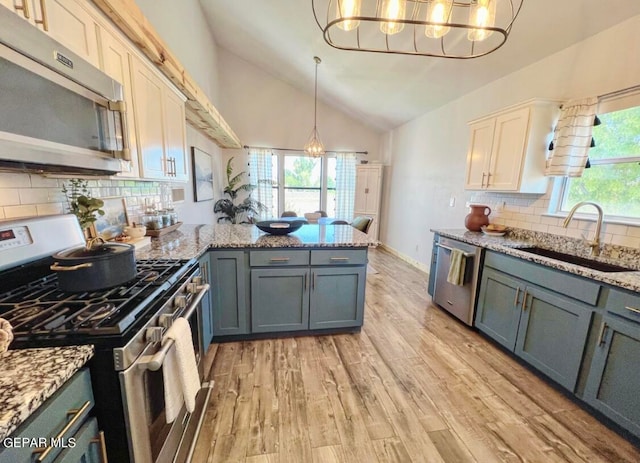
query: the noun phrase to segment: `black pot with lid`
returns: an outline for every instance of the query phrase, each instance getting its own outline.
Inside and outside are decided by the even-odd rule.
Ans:
[[[117,286],[127,282],[135,278],[136,274],[135,247],[129,244],[108,242],[97,244],[90,244],[86,246],[78,246],[61,251],[53,255],[54,263],[50,268],[58,273],[58,285],[61,290],[69,292],[80,292],[101,290]]]

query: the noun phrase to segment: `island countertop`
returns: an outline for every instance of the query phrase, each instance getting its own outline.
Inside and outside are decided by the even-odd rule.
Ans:
[[[8,436],[83,366],[94,355],[94,347],[89,344],[79,346],[9,350],[0,355],[0,441]]]
[[[208,248],[323,248],[346,247],[365,247],[376,244],[375,240],[349,225],[329,225],[305,224],[298,230],[287,235],[271,235],[263,232],[254,225],[232,225],[228,224],[206,225],[199,225],[183,224],[179,229],[158,238],[154,238],[150,245],[136,250],[136,259],[155,259],[159,258],[180,259],[189,259],[201,256]]]

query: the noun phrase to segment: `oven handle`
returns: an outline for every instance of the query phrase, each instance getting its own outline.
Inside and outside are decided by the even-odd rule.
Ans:
[[[153,371],[159,370],[162,366],[165,358],[174,343],[174,339],[169,339],[166,343],[164,337],[162,340],[162,347],[153,355],[146,355],[140,358],[140,360],[136,363],[139,368],[147,369]],[[189,319],[198,306],[198,305],[201,300],[209,290],[210,286],[209,284],[198,285],[199,291],[192,301],[190,305],[185,309],[183,317]]]
[[[453,252],[454,248],[443,245],[439,243],[436,243],[436,246]],[[465,253],[467,252],[463,253],[464,257],[475,257],[475,253]]]

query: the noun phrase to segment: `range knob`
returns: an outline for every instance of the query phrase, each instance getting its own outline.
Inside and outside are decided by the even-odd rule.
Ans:
[[[179,295],[174,298],[173,303],[174,307],[180,309],[186,308],[187,304],[187,297],[183,295]]]

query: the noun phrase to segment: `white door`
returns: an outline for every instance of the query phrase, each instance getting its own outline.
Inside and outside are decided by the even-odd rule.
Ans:
[[[165,134],[165,138],[166,156],[170,163],[169,170],[173,179],[179,181],[187,181],[189,177],[189,167],[188,169],[189,158],[186,154],[186,124],[184,103],[180,96],[167,87],[164,87]]]
[[[139,177],[139,170],[138,153],[136,136],[134,112],[133,96],[130,54],[125,45],[108,32],[103,30],[101,36],[103,63],[103,71],[123,85],[124,93],[124,98],[126,105],[126,112],[127,132],[128,136],[131,160],[128,162],[123,162],[123,171],[117,175],[120,177]]]
[[[77,0],[46,0],[41,3],[46,7],[41,13],[47,17],[47,30],[50,35],[72,51],[99,68],[101,64],[98,42],[98,25],[86,9]]]
[[[494,136],[495,118],[481,121],[470,126],[470,146],[467,158],[467,167],[465,185],[465,189],[477,190],[485,188],[489,172],[491,151]]]
[[[494,139],[489,170],[490,175],[486,184],[489,190],[510,191],[518,191],[527,140],[530,107],[526,107],[496,117]]]
[[[134,110],[136,121],[138,148],[140,155],[140,173],[142,178],[166,179],[166,162],[163,129],[164,125],[163,114],[163,84],[157,76],[137,57],[133,57],[132,61]]]

